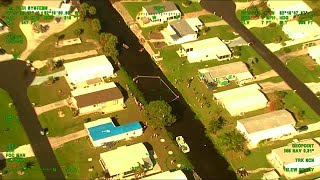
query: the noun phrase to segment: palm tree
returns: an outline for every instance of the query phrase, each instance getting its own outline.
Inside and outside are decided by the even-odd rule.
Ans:
[[[35,162],[33,161],[29,161],[25,162],[25,163],[23,167],[23,170],[30,169],[34,166],[35,166]]]
[[[90,15],[90,16],[94,16],[96,13],[96,8],[93,6],[91,6],[88,11]]]

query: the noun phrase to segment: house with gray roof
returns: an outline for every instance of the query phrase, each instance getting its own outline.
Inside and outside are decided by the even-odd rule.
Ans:
[[[212,67],[201,69],[198,70],[198,75],[201,80],[208,85],[215,87],[219,87],[227,85],[231,82],[229,81],[234,81],[239,85],[241,86],[247,81],[254,78],[250,71],[248,69],[245,63],[244,63],[240,61],[238,62],[230,63]]]
[[[161,32],[164,37],[165,41],[168,45],[179,44],[197,40],[198,36],[198,33],[203,26],[203,23],[197,18],[188,18],[190,19],[177,20],[170,22],[167,27],[163,30]]]
[[[291,113],[286,110],[279,110],[271,112],[243,119],[237,121],[236,129],[244,135],[251,144],[256,145],[261,141],[266,140],[275,139],[296,132],[295,126],[296,122],[294,118]]]
[[[176,7],[175,3],[168,1],[152,5],[144,6],[143,5],[142,10],[138,15],[139,23],[142,27],[146,27],[161,24],[172,21],[173,20],[180,20],[182,15],[178,8]]]

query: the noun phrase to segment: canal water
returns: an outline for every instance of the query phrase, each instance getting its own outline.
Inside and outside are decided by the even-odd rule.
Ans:
[[[142,47],[136,37],[127,26],[121,17],[108,0],[85,1],[96,7],[102,27],[102,31],[112,33],[118,37],[120,44],[124,43],[128,45],[130,49],[121,49],[119,60],[121,64],[132,78],[139,76],[154,76],[159,77],[165,82],[163,83],[158,79],[142,78],[138,78],[138,86],[148,101],[153,100],[162,99],[168,102],[175,98],[175,97],[168,87],[174,90],[174,91],[180,98],[170,103],[175,113],[177,113],[179,118],[177,122],[167,130],[175,136],[182,135],[190,146],[191,151],[187,155],[199,176],[204,180],[217,179],[236,179],[234,172],[230,170],[228,162],[219,154],[205,134],[205,129],[201,122],[195,119],[195,113],[190,108],[190,107],[181,96],[181,95],[166,78],[162,72],[152,60],[150,56],[146,51],[142,52],[137,51]]]

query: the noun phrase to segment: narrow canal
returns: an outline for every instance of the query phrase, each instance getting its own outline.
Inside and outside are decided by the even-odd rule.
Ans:
[[[136,37],[127,26],[121,17],[108,0],[101,0],[99,1],[86,1],[90,4],[96,7],[101,23],[103,31],[111,33],[117,36],[121,45],[124,41],[130,48],[126,50],[121,49],[119,60],[121,64],[127,71],[131,77],[142,76],[159,76],[180,98],[177,100],[170,103],[174,111],[178,113],[179,117],[178,121],[171,127],[167,129],[174,134],[174,136],[180,135],[184,136],[192,151],[187,155],[193,165],[195,170],[201,178],[205,180],[212,179],[236,179],[234,172],[230,170],[228,162],[219,154],[205,134],[205,128],[199,120],[194,119],[195,115],[181,95],[173,86],[154,62],[146,51],[142,52],[137,51],[142,47]],[[174,97],[167,87],[165,86],[157,80],[152,81],[139,79],[139,88],[143,93],[147,100],[163,99],[170,102]]]

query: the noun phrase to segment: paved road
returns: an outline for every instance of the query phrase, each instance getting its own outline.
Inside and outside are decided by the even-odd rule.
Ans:
[[[252,41],[255,42],[252,46],[259,55],[277,72],[292,89],[296,90],[297,94],[320,116],[320,102],[316,96],[312,92],[312,91],[296,78],[290,70],[286,68],[286,67],[276,55],[275,55],[262,43],[239,21],[235,15],[235,11],[236,7],[235,3],[231,0],[202,0],[201,4],[203,8],[213,13],[216,12],[216,15],[222,16],[225,21],[237,31],[242,38],[248,42]]]
[[[58,170],[56,172],[50,171],[43,171],[43,175],[44,175],[46,179],[57,179],[61,180],[65,179],[63,173],[55,156],[52,149],[50,144],[46,136],[41,136],[40,133],[41,126],[34,109],[31,104],[27,95],[27,89],[33,80],[35,75],[31,72],[29,67],[27,67],[25,62],[19,60],[11,61],[6,61],[0,62],[0,77],[6,77],[4,78],[0,78],[0,87],[9,93],[17,110],[20,121],[24,128],[35,155],[36,155],[41,168],[55,168]]]

